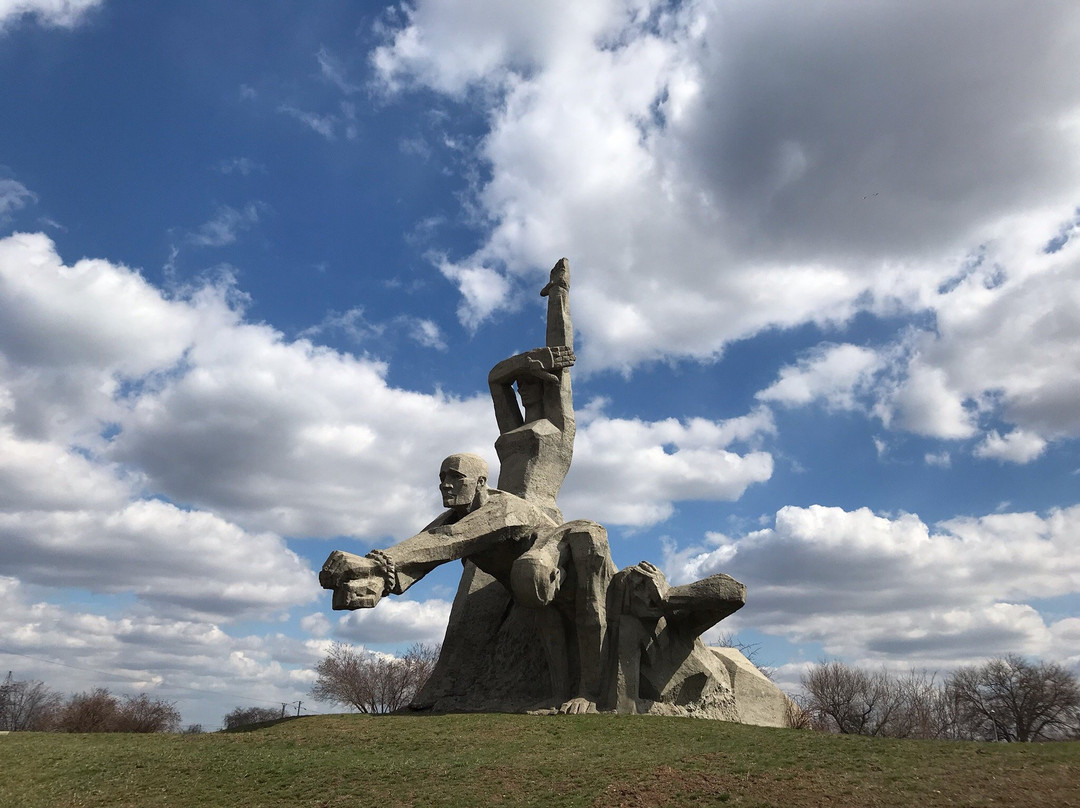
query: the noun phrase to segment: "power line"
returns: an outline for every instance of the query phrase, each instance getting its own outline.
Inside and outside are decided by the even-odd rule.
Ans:
[[[140,681],[145,677],[140,677],[76,665],[48,659],[6,649],[0,647],[0,654],[17,656],[48,664],[59,666],[81,671],[96,673],[110,678],[125,679],[132,681]],[[179,689],[216,696],[227,696],[232,698],[268,704],[280,704],[281,702],[238,695],[226,692],[169,683],[168,688]],[[322,713],[314,712],[305,708],[305,712],[312,715],[322,715]],[[162,674],[162,679],[166,678]]]

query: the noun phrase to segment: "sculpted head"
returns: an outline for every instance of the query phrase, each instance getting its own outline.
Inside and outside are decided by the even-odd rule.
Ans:
[[[464,513],[474,510],[484,503],[487,498],[488,465],[482,457],[474,454],[461,453],[449,456],[443,461],[440,471],[440,491],[442,495],[444,507]]]
[[[635,616],[657,618],[663,615],[663,610],[667,597],[669,586],[666,578],[661,570],[651,563],[643,561],[637,565],[625,570],[627,591],[626,610]]]

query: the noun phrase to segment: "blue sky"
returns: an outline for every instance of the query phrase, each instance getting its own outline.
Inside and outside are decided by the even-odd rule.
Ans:
[[[477,450],[494,463],[495,426],[484,378],[494,362],[543,341],[542,284],[558,257],[572,262],[579,431],[574,466],[559,499],[566,515],[606,524],[618,566],[654,559],[677,582],[723,570],[749,585],[748,606],[720,627],[762,644],[760,657],[790,689],[806,663],[830,655],[861,664],[944,669],[1010,651],[1080,665],[1080,236],[1080,11],[1073,3],[957,3],[503,2],[149,4],[119,0],[10,0],[0,6],[0,652],[8,670],[65,689],[149,690],[177,702],[186,720],[214,727],[234,705],[306,701],[314,664],[332,639],[388,652],[441,637],[458,571],[449,567],[369,612],[335,614],[313,575],[332,548],[365,551],[410,535],[438,512],[437,464],[450,451]]]

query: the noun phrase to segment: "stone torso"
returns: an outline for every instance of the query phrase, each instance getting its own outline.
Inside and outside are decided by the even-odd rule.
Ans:
[[[494,444],[501,464],[498,488],[515,494],[543,508],[550,513],[557,510],[555,500],[570,465],[573,450],[566,447],[566,435],[546,418],[525,425],[501,435]]]

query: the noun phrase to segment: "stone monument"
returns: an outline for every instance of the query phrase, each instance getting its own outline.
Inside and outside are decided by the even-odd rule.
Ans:
[[[575,429],[570,370],[575,361],[569,303],[569,264],[564,258],[555,265],[541,294],[547,298],[546,345],[501,361],[490,371],[488,380],[500,435],[494,444],[500,461],[498,488],[490,489],[487,462],[473,454],[453,454],[440,465],[439,487],[446,510],[416,535],[363,557],[338,550],[331,554],[319,575],[322,587],[333,590],[333,609],[373,608],[385,595],[401,594],[440,564],[461,559],[465,569],[454,601],[439,660],[431,677],[410,706],[413,710],[583,713],[601,711],[695,715],[740,721],[740,713],[763,715],[769,710],[740,710],[734,694],[736,663],[703,645],[700,634],[745,604],[746,587],[722,573],[687,585],[671,587],[660,570],[646,561],[618,572],[611,560],[605,528],[587,519],[565,522],[556,500],[572,459]]]

